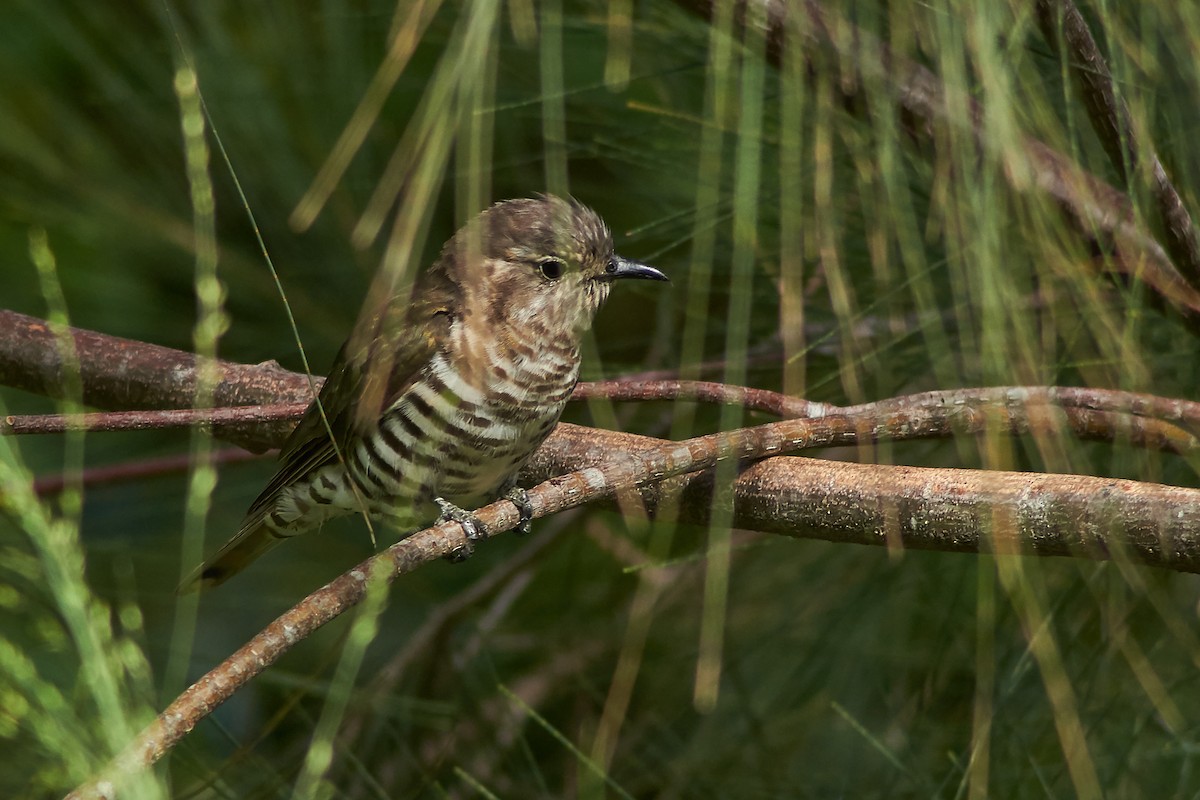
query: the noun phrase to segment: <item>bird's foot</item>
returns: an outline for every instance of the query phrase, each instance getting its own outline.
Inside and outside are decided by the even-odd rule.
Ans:
[[[466,542],[447,555],[446,559],[453,563],[459,563],[466,560],[473,554],[475,541],[486,538],[486,534],[483,524],[474,514],[459,507],[441,497],[433,499],[441,511],[439,522],[451,521],[458,522],[463,528],[466,538]]]
[[[513,486],[505,492],[504,497],[514,504],[519,511],[520,521],[514,530],[517,535],[528,535],[531,531],[531,524],[533,513],[532,505],[527,491],[519,486]]]

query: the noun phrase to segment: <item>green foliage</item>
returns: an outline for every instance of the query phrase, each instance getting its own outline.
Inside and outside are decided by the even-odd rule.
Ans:
[[[828,402],[858,402],[926,389],[998,384],[1075,384],[1193,397],[1199,364],[1193,332],[1138,284],[1097,277],[1097,253],[1032,184],[1024,136],[1035,136],[1133,196],[1138,217],[1160,235],[1140,171],[1122,183],[1088,125],[1081,100],[1023,4],[848,4],[840,13],[945,81],[952,113],[923,138],[879,73],[852,79],[842,59],[796,41],[781,65],[763,60],[764,43],[664,4],[534,2],[134,2],[114,5],[12,0],[0,29],[0,305],[99,331],[193,350],[199,302],[207,220],[193,204],[212,200],[227,329],[216,348],[225,359],[303,367],[289,309],[313,372],[321,373],[344,338],[381,263],[427,263],[458,222],[492,199],[568,190],[609,220],[622,253],[657,265],[674,278],[671,292],[622,287],[598,322],[587,377],[659,369],[777,389]],[[386,599],[305,641],[193,732],[133,796],[302,797],[909,797],[1087,795],[1092,783],[1112,797],[1196,797],[1196,764],[1196,580],[1118,564],[881,551],[640,522],[590,509],[538,525],[553,543],[499,538],[462,566],[434,565],[398,581]],[[196,605],[172,594],[204,535],[210,548],[231,533],[271,470],[267,463],[222,467],[206,515],[204,483],[175,473],[38,500],[32,477],[189,451],[188,433],[164,432],[0,441],[0,795],[53,797],[90,775],[168,701],[298,599],[372,550],[360,523],[345,521],[279,550]],[[1193,132],[1200,16],[1187,4],[1156,2],[1086,9],[1141,137],[1155,145],[1191,209],[1200,180]],[[988,449],[973,440],[863,449],[863,458],[926,465],[1053,470],[1196,485],[1194,466],[1181,459],[1042,436]],[[406,24],[417,44],[374,118],[350,126],[362,140],[310,228],[289,225]],[[679,438],[739,423],[738,415],[681,404],[598,410],[628,430]],[[175,81],[193,68],[205,106],[211,189],[196,190],[196,131],[185,147],[186,99]],[[3,413],[51,412],[53,402],[0,389]],[[397,191],[372,200],[391,163],[407,165]],[[984,145],[963,122],[966,97],[981,104]],[[382,208],[378,236],[364,236],[361,215]],[[286,296],[286,308],[256,237],[260,233]]]

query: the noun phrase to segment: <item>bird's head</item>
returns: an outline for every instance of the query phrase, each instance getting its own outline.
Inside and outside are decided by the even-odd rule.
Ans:
[[[548,195],[535,199],[508,200],[493,205],[454,236],[442,258],[452,264],[453,280],[459,285],[467,314],[480,314],[492,326],[526,326],[576,337],[588,329],[615,280],[630,279],[669,280],[661,271],[616,255],[610,231],[595,212],[576,202]]]

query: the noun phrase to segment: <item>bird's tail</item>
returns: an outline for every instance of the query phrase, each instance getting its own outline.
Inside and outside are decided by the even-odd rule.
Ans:
[[[253,561],[280,543],[286,537],[268,526],[265,514],[248,518],[236,535],[192,572],[179,586],[177,593],[182,594],[215,587],[242,570]]]

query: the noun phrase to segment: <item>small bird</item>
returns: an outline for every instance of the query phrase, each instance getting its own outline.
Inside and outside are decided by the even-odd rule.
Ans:
[[[467,511],[506,496],[519,506],[526,531],[531,513],[527,496],[515,483],[517,472],[555,427],[578,378],[581,339],[617,279],[669,280],[658,269],[615,255],[611,233],[597,214],[577,202],[548,196],[500,202],[485,210],[448,240],[436,262],[417,281],[410,296],[392,299],[375,318],[371,336],[352,337],[340,351],[321,391],[281,449],[279,470],[250,507],[237,534],[182,582],[181,593],[218,585],[287,538],[312,530],[334,516],[357,512],[384,519],[401,530],[413,530],[437,516],[462,522],[469,539],[480,535],[477,520]]]

